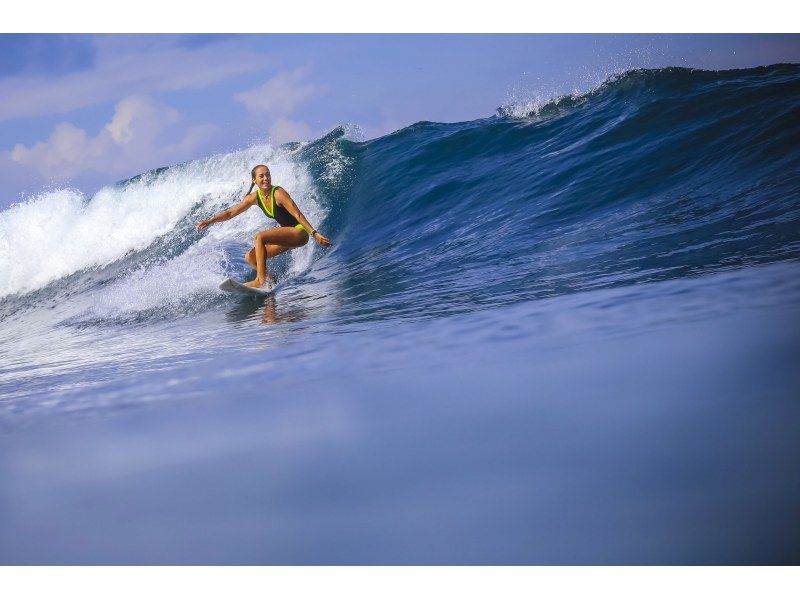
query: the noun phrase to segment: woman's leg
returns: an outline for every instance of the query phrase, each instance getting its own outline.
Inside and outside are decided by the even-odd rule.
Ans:
[[[256,269],[256,279],[244,284],[247,286],[260,287],[270,278],[266,268],[266,259],[295,248],[305,245],[309,238],[306,232],[293,227],[280,227],[259,232],[254,237],[254,247],[245,257],[250,264]]]
[[[266,248],[266,258],[267,260],[294,248],[277,245],[271,245],[269,244],[265,246]],[[255,256],[255,248],[250,248],[245,254],[245,260],[251,265],[253,269],[257,269],[257,264]],[[270,277],[268,269],[265,270],[266,279],[269,280]]]
[[[274,257],[284,252],[292,249],[293,248],[276,245],[266,245],[266,252],[267,250],[266,258],[269,259]],[[246,262],[251,265],[253,269],[257,269],[257,263],[255,257],[255,248],[250,248],[244,255]]]

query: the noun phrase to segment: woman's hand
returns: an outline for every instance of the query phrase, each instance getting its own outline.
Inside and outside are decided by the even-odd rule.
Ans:
[[[207,227],[211,224],[211,220],[209,218],[208,220],[204,220],[200,222],[196,225],[196,230],[199,232],[206,228]]]
[[[312,236],[320,245],[324,247],[328,247],[331,245],[330,240],[316,230]]]

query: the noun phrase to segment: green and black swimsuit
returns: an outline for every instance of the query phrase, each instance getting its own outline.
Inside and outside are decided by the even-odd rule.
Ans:
[[[282,206],[276,205],[275,198],[275,193],[279,186],[272,186],[269,196],[269,204],[265,199],[261,189],[257,186],[257,194],[259,206],[268,217],[274,219],[282,226],[293,227],[304,231],[308,234],[304,226]]]

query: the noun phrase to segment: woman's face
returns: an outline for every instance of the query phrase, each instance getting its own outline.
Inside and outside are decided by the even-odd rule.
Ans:
[[[253,180],[263,191],[269,190],[271,186],[271,176],[268,168],[262,166],[256,169]]]

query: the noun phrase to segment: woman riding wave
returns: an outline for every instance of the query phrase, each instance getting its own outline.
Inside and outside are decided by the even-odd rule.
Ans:
[[[273,281],[266,267],[266,260],[287,251],[305,245],[311,236],[323,247],[330,247],[330,241],[313,227],[299,209],[287,191],[280,187],[272,185],[270,171],[266,165],[258,165],[251,170],[252,183],[248,193],[243,200],[234,206],[208,219],[198,223],[196,228],[199,232],[214,223],[229,220],[257,204],[268,217],[276,220],[280,226],[260,231],[254,237],[253,242],[254,246],[245,255],[245,259],[256,271],[256,279],[243,284],[260,289],[266,282],[270,287]],[[256,187],[256,192],[251,191]]]

